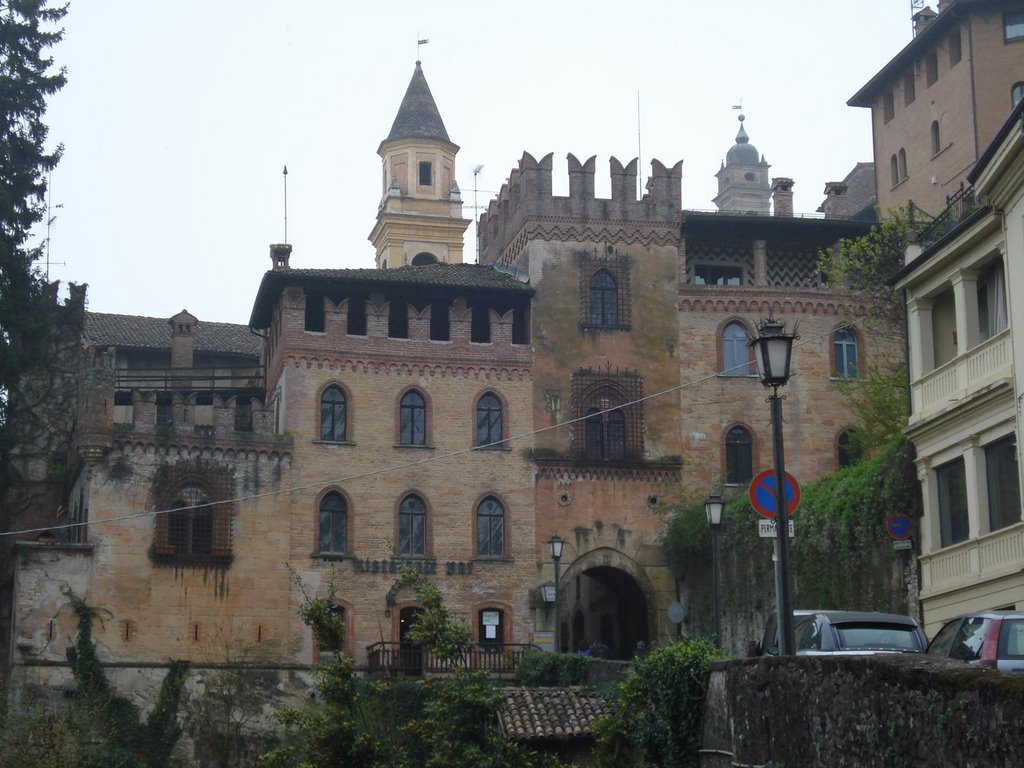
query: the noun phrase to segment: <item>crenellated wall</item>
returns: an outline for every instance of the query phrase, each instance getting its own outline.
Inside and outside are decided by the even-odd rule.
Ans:
[[[572,219],[596,222],[599,227],[616,229],[614,222],[629,222],[634,226],[646,222],[662,225],[676,221],[682,205],[682,160],[670,168],[655,159],[651,161],[652,173],[645,186],[646,192],[640,200],[636,199],[638,160],[634,159],[625,166],[615,157],[610,157],[611,199],[596,198],[594,181],[596,155],[582,163],[572,154],[568,154],[569,194],[566,198],[552,193],[552,152],[538,160],[525,151],[519,163],[479,221],[480,263],[514,264],[523,245],[516,237],[528,220],[540,218]],[[606,238],[581,236],[573,239],[585,240]]]

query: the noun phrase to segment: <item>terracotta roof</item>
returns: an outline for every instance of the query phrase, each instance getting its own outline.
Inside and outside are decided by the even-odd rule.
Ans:
[[[510,687],[505,690],[505,705],[499,713],[499,722],[507,737],[518,740],[546,739],[590,736],[593,723],[597,718],[612,714],[612,705],[597,693],[578,688],[534,688]]]
[[[171,349],[172,331],[168,318],[156,318],[140,316],[87,312],[85,319],[85,341],[94,345],[141,349]],[[212,352],[240,354],[258,357],[263,341],[244,325],[204,321],[199,320],[193,330],[193,349],[197,352]]]
[[[451,144],[445,127],[422,70],[421,63],[417,61],[413,75],[386,142],[409,138],[437,139]]]

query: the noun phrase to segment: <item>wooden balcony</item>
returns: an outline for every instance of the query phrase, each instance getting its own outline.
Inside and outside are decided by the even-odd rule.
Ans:
[[[514,674],[519,663],[526,653],[540,651],[540,647],[530,644],[496,644],[478,645],[453,662],[447,662],[437,658],[422,647],[400,642],[378,642],[368,647],[368,673],[396,677],[416,677],[434,674],[447,674],[459,669],[468,669],[484,671],[497,676]]]
[[[912,403],[911,425],[1001,380],[1009,380],[1012,374],[1012,353],[1010,333],[1007,329],[911,383]]]
[[[1018,523],[1009,527],[955,545],[921,557],[922,575],[922,597],[927,597],[944,592],[987,581],[1021,571],[1024,566],[1024,524]]]

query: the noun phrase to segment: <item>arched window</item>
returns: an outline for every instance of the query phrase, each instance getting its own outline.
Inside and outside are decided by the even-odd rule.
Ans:
[[[347,530],[348,524],[347,505],[343,496],[336,492],[330,492],[322,499],[319,509],[319,551],[325,553],[344,553],[348,551]]]
[[[752,440],[749,431],[742,427],[736,426],[729,430],[726,436],[726,483],[730,485],[737,485],[749,482],[753,476]]]
[[[585,422],[585,454],[587,458],[602,460],[620,460],[626,457],[626,429],[625,416],[622,410],[618,409],[604,412],[597,408],[592,408],[588,410]]]
[[[400,437],[399,441],[401,445],[426,445],[426,404],[422,395],[418,391],[412,390],[403,395],[400,402]]]
[[[901,181],[908,178],[907,158],[905,149],[901,148],[898,153],[899,176]]]
[[[751,373],[749,344],[750,340],[746,327],[742,323],[736,322],[731,322],[724,329],[722,335],[722,368],[721,375],[728,376],[745,376]]]
[[[476,418],[477,429],[476,434],[476,445],[481,446],[487,446],[500,444],[503,438],[502,421],[503,423],[502,405],[497,396],[492,393],[486,393],[477,401]]]
[[[206,506],[208,500],[202,490],[192,485],[181,489],[177,499],[172,503],[168,518],[167,539],[176,556],[201,555],[210,555],[213,547],[213,514],[211,506]]]
[[[858,347],[856,335],[848,329],[843,328],[835,331],[833,335],[833,342],[834,364],[833,370],[835,378],[858,378]]]
[[[398,553],[402,555],[421,556],[426,554],[426,508],[422,499],[416,495],[409,495],[402,500],[399,512],[399,548]]]
[[[593,275],[590,282],[590,324],[600,326],[613,326],[618,324],[618,305],[617,286],[615,280],[607,270],[600,270]]]
[[[422,252],[414,256],[411,262],[411,266],[420,266],[438,263],[438,259],[434,254],[427,252]]]
[[[932,155],[938,154],[942,148],[940,130],[938,120],[931,122],[931,131],[930,129]]]
[[[324,392],[321,398],[321,414],[320,439],[324,441],[341,442],[346,441],[346,398],[344,393],[338,386],[330,386]]]
[[[477,549],[477,557],[501,557],[505,555],[504,534],[505,513],[502,505],[494,496],[489,496],[478,504],[476,515]]]
[[[894,153],[890,159],[891,186],[894,187],[898,185],[900,180],[898,161],[897,157]]]
[[[1016,107],[1024,96],[1024,82],[1015,82],[1011,89],[1011,109]]]
[[[851,466],[859,462],[862,457],[862,452],[860,446],[854,438],[851,430],[842,431],[837,440],[837,463],[840,468]]]

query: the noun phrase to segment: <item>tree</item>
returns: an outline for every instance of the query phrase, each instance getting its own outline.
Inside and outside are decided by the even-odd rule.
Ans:
[[[11,452],[18,440],[11,415],[21,408],[22,384],[33,370],[42,370],[47,356],[39,353],[51,344],[51,330],[55,317],[54,292],[34,266],[42,245],[30,245],[33,227],[44,218],[47,175],[58,164],[63,146],[47,150],[48,127],[43,122],[47,99],[66,84],[65,69],[53,70],[53,61],[45,53],[63,38],[63,30],[54,28],[66,14],[67,6],[49,7],[49,0],[0,0],[0,492],[9,480]]]
[[[819,262],[819,269],[829,284],[854,290],[867,301],[868,313],[861,323],[873,338],[889,341],[889,347],[878,346],[878,353],[868,358],[868,362],[857,378],[839,383],[845,390],[854,419],[851,449],[859,453],[868,453],[890,443],[906,424],[907,404],[907,372],[903,357],[904,343],[904,304],[902,294],[888,283],[903,265],[911,224],[906,208],[889,210],[887,217],[861,237],[841,240],[833,251],[823,254]]]

